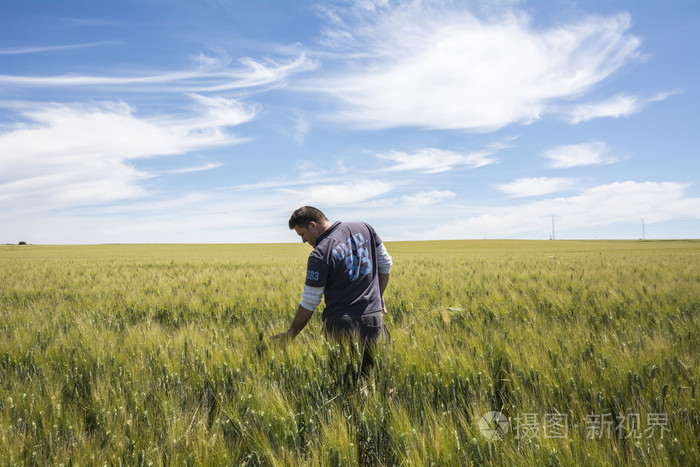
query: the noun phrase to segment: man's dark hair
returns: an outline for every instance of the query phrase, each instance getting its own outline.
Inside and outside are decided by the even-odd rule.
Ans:
[[[312,221],[320,224],[328,220],[322,211],[314,207],[308,206],[304,206],[295,210],[289,220],[289,227],[291,231],[297,226],[303,228],[307,228]]]

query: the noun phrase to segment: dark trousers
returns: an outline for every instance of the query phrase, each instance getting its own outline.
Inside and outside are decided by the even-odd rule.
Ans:
[[[375,357],[378,343],[383,339],[389,339],[389,334],[383,322],[382,311],[359,316],[339,315],[327,317],[322,324],[325,336],[340,343],[340,351],[339,355],[331,354],[331,365],[336,366],[345,366],[346,377],[356,385],[358,376],[366,377],[375,365]],[[361,361],[359,372],[357,371],[356,360],[353,355],[360,357]],[[356,348],[355,343],[359,344]]]

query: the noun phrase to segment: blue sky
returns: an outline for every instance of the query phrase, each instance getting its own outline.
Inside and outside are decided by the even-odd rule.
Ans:
[[[366,220],[387,240],[499,238],[549,239],[554,225],[556,238],[641,238],[643,218],[646,238],[700,238],[699,138],[700,134],[700,1],[381,1],[333,2],[212,0],[186,1],[3,0],[0,4],[0,243],[225,242],[295,242],[298,237],[285,226],[291,211],[307,203],[321,208],[333,220]]]

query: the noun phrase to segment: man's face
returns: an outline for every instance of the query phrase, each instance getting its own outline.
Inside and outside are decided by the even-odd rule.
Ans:
[[[320,234],[320,225],[313,221],[311,221],[308,227],[295,226],[294,229],[299,236],[300,236],[303,243],[307,243],[311,246],[315,248],[317,239]]]

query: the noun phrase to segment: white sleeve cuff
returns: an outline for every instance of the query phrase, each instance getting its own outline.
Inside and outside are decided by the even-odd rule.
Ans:
[[[324,291],[324,287],[313,287],[305,285],[302,295],[301,306],[307,310],[314,311],[320,303]]]
[[[388,253],[383,243],[378,246],[376,250],[377,256],[377,266],[379,274],[389,274],[393,263],[391,257]]]

